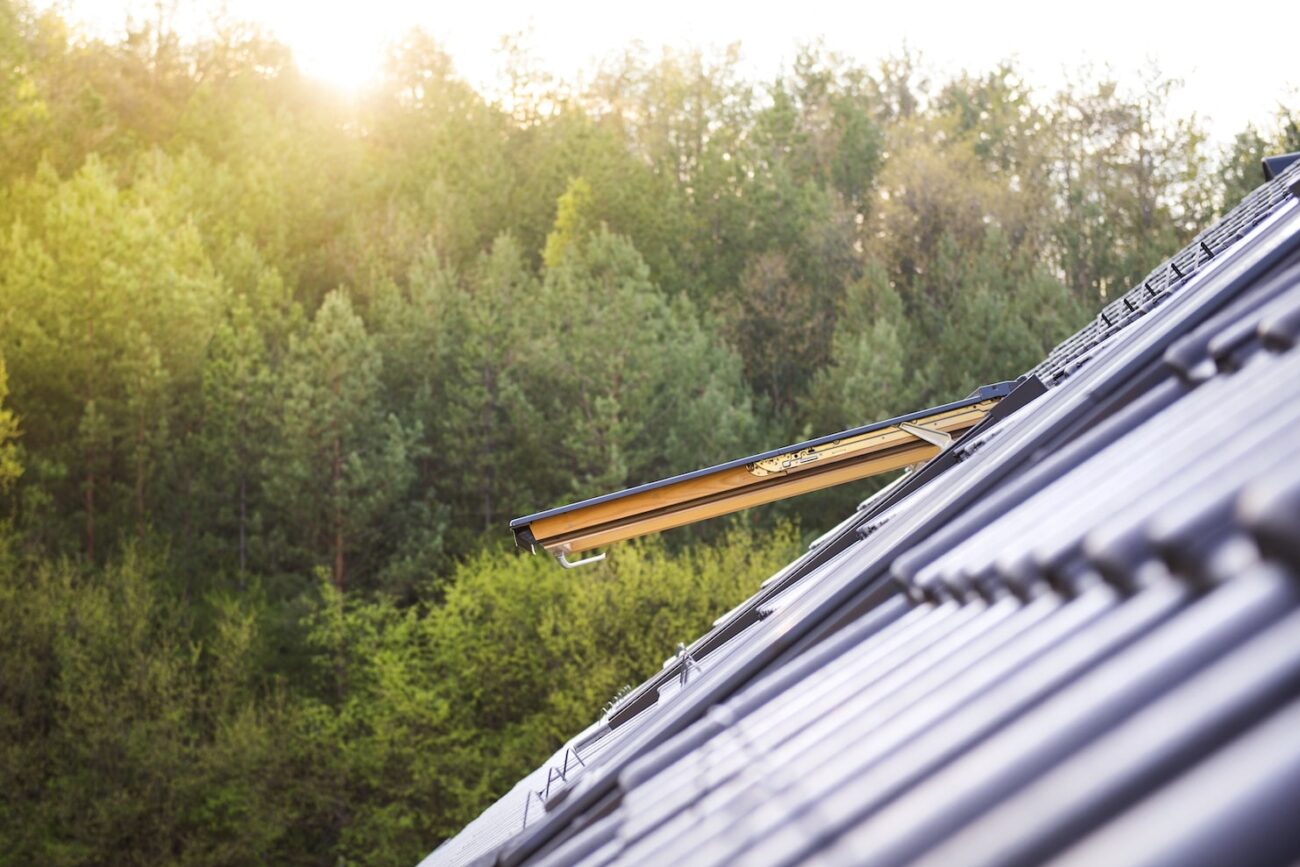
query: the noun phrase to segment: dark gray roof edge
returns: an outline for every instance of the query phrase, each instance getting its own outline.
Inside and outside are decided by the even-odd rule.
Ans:
[[[790,452],[827,443],[846,437],[855,436],[974,404],[990,399],[1006,397],[1012,391],[1017,381],[1009,380],[982,386],[964,399],[808,440],[712,466],[677,475],[514,519],[508,524],[512,530],[519,530],[535,521],[700,477],[712,473],[735,468]]]

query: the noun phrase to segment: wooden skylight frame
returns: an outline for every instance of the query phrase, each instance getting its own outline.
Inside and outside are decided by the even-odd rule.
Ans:
[[[856,428],[514,519],[510,524],[518,544],[535,550],[538,546],[557,557],[564,566],[576,565],[565,557],[616,543],[922,463],[939,453],[945,445],[979,424],[1015,384],[1004,382],[980,388],[966,399]]]

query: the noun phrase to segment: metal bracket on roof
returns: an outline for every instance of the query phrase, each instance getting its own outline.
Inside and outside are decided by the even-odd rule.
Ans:
[[[564,569],[572,569],[591,564],[604,560],[607,557],[605,553],[585,558],[575,561],[569,561],[567,558],[567,550],[560,549],[555,554],[556,559]]]
[[[903,422],[898,424],[898,428],[926,442],[943,449],[949,446],[954,439],[946,432],[920,426],[912,423]]]
[[[699,664],[694,658],[684,643],[679,643],[675,661],[680,665],[679,676],[679,685],[685,686],[688,682],[692,673],[700,670]]]
[[[541,803],[544,810],[545,804],[542,791],[529,788],[525,796],[525,807],[523,813],[522,829],[528,828],[528,819],[531,802],[534,797]]]

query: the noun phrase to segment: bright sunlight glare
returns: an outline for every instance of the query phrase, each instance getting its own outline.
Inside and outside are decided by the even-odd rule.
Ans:
[[[614,4],[592,0],[563,0],[543,4],[524,0],[309,2],[297,0],[63,0],[54,4],[98,34],[119,33],[127,19],[150,20],[161,6],[180,33],[199,34],[218,17],[255,23],[289,46],[303,72],[356,96],[380,77],[387,48],[415,26],[425,29],[450,52],[460,73],[475,86],[490,91],[500,66],[498,49],[504,36],[520,36],[543,69],[569,81],[636,41],[650,48],[714,47],[740,42],[744,62],[758,77],[771,77],[790,64],[799,46],[816,40],[856,61],[870,64],[905,47],[916,52],[936,75],[987,70],[1002,60],[1015,59],[1026,79],[1050,88],[1088,68],[1132,82],[1153,65],[1186,84],[1169,106],[1177,113],[1196,113],[1214,138],[1224,141],[1248,122],[1265,123],[1300,83],[1287,51],[1260,51],[1267,31],[1300,23],[1300,14],[1292,4],[1273,0],[1251,3],[1249,13],[1206,19],[1182,2],[1133,3],[1129,0],[1095,0],[1086,4],[1048,4],[1018,0],[939,0],[926,4],[810,1],[794,4],[767,1],[699,3],[694,0],[665,0],[644,4]]]

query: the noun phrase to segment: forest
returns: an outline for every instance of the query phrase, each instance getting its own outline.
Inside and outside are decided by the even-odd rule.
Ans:
[[[914,54],[852,59],[809,44],[779,76],[754,81],[737,46],[682,51],[629,46],[572,83],[541,70],[523,38],[503,38],[495,88],[473,88],[431,34],[413,31],[392,47],[381,85],[351,99],[299,74],[289,50],[253,27],[231,21],[204,38],[184,39],[164,22],[133,25],[121,40],[88,36],[51,11],[0,0],[0,865],[414,864],[594,718],[622,686],[639,682],[873,489],[867,484],[805,497],[617,549],[605,563],[573,574],[510,546],[509,518],[962,396],[980,384],[1015,377],[1258,183],[1261,155],[1300,149],[1300,105],[1284,106],[1223,144],[1210,142],[1200,119],[1169,110],[1179,83],[1151,68],[1127,84],[1091,69],[1051,92],[1023,79],[1013,62],[940,79]]]

